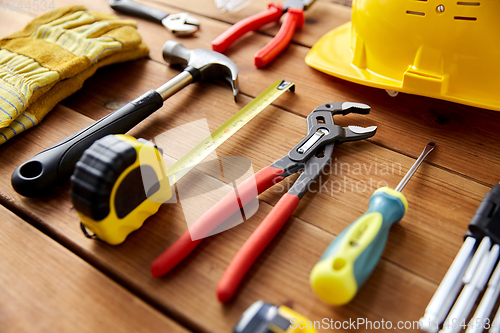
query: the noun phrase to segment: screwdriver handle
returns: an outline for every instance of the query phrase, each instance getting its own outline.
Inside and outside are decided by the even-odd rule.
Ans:
[[[310,274],[310,283],[317,295],[326,302],[336,306],[348,303],[356,294],[358,290],[365,282],[376,266],[381,256],[386,243],[391,226],[402,219],[407,210],[408,206],[406,198],[402,193],[384,186],[376,191],[370,198],[368,211],[342,232],[328,247]]]

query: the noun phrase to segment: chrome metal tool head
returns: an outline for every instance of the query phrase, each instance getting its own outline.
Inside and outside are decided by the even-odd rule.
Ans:
[[[426,146],[421,154],[410,169],[405,176],[398,185],[395,190],[399,192],[401,192],[420,165],[429,153],[433,150],[435,146],[435,142],[429,142]]]
[[[193,83],[199,80],[214,79],[222,79],[226,81],[231,85],[235,99],[239,91],[238,80],[238,70],[236,64],[223,54],[214,51],[203,49],[188,49],[180,43],[173,40],[168,40],[163,46],[163,57],[165,61],[172,65],[186,65],[184,71],[188,71],[193,76]]]
[[[317,107],[311,112],[307,118],[307,123],[308,133],[305,138],[298,143],[295,147],[290,150],[286,156],[270,165],[276,168],[286,170],[281,176],[286,177],[301,170],[304,170],[296,182],[288,192],[301,198],[309,189],[309,184],[318,177],[326,165],[330,163],[330,160],[333,153],[334,147],[344,142],[349,142],[367,139],[371,137],[376,133],[377,127],[375,126],[366,127],[354,126],[343,127],[334,124],[334,116],[340,114],[345,115],[350,113],[367,114],[370,112],[370,107],[364,104],[345,102],[334,102],[323,104]]]
[[[162,24],[177,37],[181,37],[190,36],[199,30],[200,21],[187,13],[180,13],[176,14],[171,14],[162,20]]]
[[[157,23],[161,23],[164,27],[178,37],[190,36],[199,30],[200,22],[195,18],[191,16],[187,13],[169,14],[158,9],[141,4],[131,0],[109,0],[109,5],[115,10],[122,13],[143,18]]]

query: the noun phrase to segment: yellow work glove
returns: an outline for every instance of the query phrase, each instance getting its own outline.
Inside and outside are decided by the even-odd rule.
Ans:
[[[103,66],[146,56],[149,52],[137,31],[135,22],[131,20],[123,20],[114,15],[88,12],[81,5],[57,9],[33,20],[22,30],[0,40],[0,145],[17,134],[38,124],[49,111],[60,101],[80,89],[86,79],[95,73],[97,69]]]

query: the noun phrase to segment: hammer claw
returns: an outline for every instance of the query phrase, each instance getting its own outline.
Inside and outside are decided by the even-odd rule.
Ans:
[[[163,57],[165,61],[171,65],[181,65],[185,66],[183,72],[190,72],[192,79],[190,83],[200,80],[221,79],[227,81],[231,86],[235,100],[235,102],[239,91],[238,78],[238,70],[236,64],[223,54],[214,51],[203,49],[188,49],[179,42],[172,40],[168,40],[163,46]],[[174,89],[177,91],[181,89]],[[157,90],[161,95],[161,92]]]

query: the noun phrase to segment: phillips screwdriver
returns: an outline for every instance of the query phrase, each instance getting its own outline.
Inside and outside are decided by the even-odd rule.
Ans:
[[[422,153],[396,188],[381,187],[370,198],[368,211],[342,232],[328,247],[310,274],[310,282],[313,289],[322,300],[333,305],[342,305],[348,303],[355,295],[374,269],[382,254],[388,235],[390,227],[395,223],[401,220],[408,208],[407,200],[401,192],[427,155],[434,149],[435,143],[430,141],[426,146]]]

